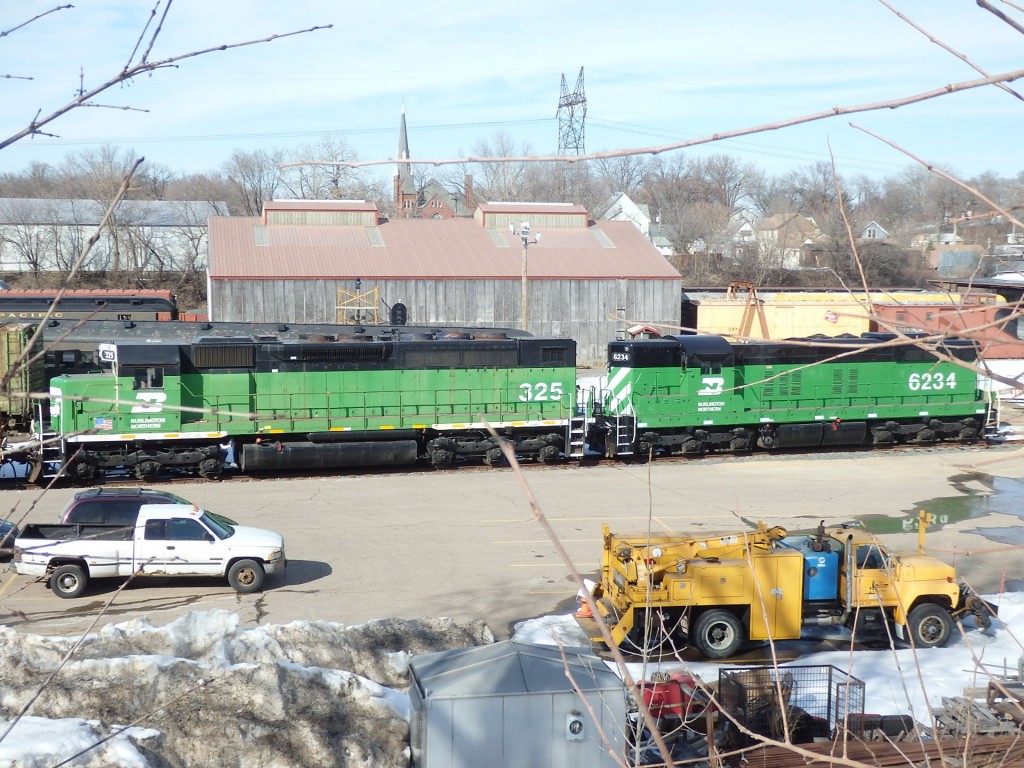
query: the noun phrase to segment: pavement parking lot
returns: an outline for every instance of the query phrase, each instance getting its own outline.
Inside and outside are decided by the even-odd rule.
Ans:
[[[573,609],[576,589],[566,566],[534,516],[518,478],[508,468],[253,481],[160,484],[198,504],[247,524],[278,530],[285,538],[289,565],[285,577],[270,577],[262,594],[238,595],[220,580],[143,580],[118,594],[97,625],[141,618],[160,626],[193,610],[226,609],[238,612],[241,624],[279,624],[301,619],[359,624],[375,618],[441,616],[487,622],[498,637],[507,637],[515,621]],[[1024,561],[1012,533],[1023,531],[1019,493],[1024,494],[1024,449],[979,447],[809,456],[772,455],[639,465],[605,463],[591,467],[527,467],[523,476],[572,563],[585,575],[593,576],[598,563],[602,522],[620,530],[677,530],[693,533],[743,529],[745,520],[762,520],[796,530],[868,516],[888,533],[882,539],[896,549],[914,549],[918,540],[908,521],[925,505],[942,523],[928,536],[928,551],[955,563],[961,576],[981,592],[1024,590]],[[0,563],[0,621],[19,630],[43,634],[71,635],[87,631],[102,607],[113,598],[118,582],[95,582],[82,598],[66,601]],[[32,522],[54,522],[75,490],[6,489],[0,495],[7,516]]]

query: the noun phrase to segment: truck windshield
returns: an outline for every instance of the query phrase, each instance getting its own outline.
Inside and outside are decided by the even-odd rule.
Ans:
[[[227,539],[235,533],[234,528],[222,517],[213,513],[204,511],[200,518],[219,539]]]

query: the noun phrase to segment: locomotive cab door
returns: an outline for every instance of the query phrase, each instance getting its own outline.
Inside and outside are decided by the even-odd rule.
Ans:
[[[117,345],[114,363],[117,386],[118,411],[128,416],[126,428],[133,433],[179,431],[181,424],[181,411],[177,409],[181,402],[180,354],[177,345]]]

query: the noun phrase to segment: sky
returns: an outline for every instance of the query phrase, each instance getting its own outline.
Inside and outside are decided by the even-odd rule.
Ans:
[[[140,682],[182,660],[168,655],[146,655],[153,633],[167,636],[162,645],[179,649],[212,648],[197,659],[185,655],[185,663],[196,665],[197,673],[213,680],[255,663],[281,668],[277,675],[246,675],[247,681],[265,679],[269,685],[279,685],[280,675],[327,679],[347,692],[408,719],[410,707],[407,694],[341,670],[305,667],[289,659],[298,652],[304,630],[312,644],[322,643],[331,625],[327,622],[293,622],[285,627],[276,626],[240,627],[237,615],[224,610],[191,613],[159,629],[136,621],[108,627],[95,638],[114,638],[138,651],[129,659],[103,658],[95,640],[90,644],[89,660],[76,663],[88,666],[95,679],[104,679],[104,664],[111,667],[110,679],[115,679],[119,668],[130,661]],[[865,683],[865,714],[913,714],[921,724],[931,725],[930,708],[939,706],[943,697],[961,696],[964,688],[987,685],[986,673],[1014,673],[1023,650],[1018,638],[1024,637],[1024,594],[1010,593],[987,597],[999,608],[999,618],[989,634],[973,628],[968,620],[965,635],[955,631],[947,647],[917,651],[906,648],[895,650],[840,651],[807,655],[794,662],[800,665],[835,665]],[[24,766],[51,765],[85,749],[110,733],[110,725],[79,718],[48,719],[29,716],[18,723],[0,743],[0,763]],[[552,615],[517,624],[513,639],[524,643],[578,645],[586,641],[571,615]],[[138,726],[105,743],[91,755],[93,765],[118,765],[144,768],[150,764],[135,742],[159,743],[159,734]],[[63,653],[75,638],[44,638],[4,629],[4,654],[46,654]],[[636,680],[648,679],[657,670],[694,672],[706,683],[717,683],[719,664],[707,663],[682,665],[674,661],[655,665],[630,664],[630,672]],[[141,682],[134,694],[139,709],[159,703],[146,701],[143,691],[153,687]],[[287,630],[294,653],[282,653],[281,632]],[[0,719],[0,729],[6,730],[8,723]]]
[[[327,135],[345,141],[362,161],[383,161],[396,156],[400,111],[406,110],[412,159],[463,158],[500,134],[532,154],[554,154],[558,147],[558,105],[562,75],[572,92],[582,66],[587,107],[583,133],[587,153],[660,146],[845,107],[892,100],[983,77],[959,57],[942,49],[880,2],[761,0],[652,0],[632,8],[605,0],[555,3],[523,0],[512,5],[451,0],[444,4],[362,4],[316,1],[175,0],[150,60],[332,23],[333,28],[190,59],[106,92],[96,103],[131,109],[82,108],[51,126],[57,137],[27,139],[0,152],[0,172],[24,170],[31,162],[59,163],[66,154],[115,144],[182,174],[218,169],[234,150],[300,150]],[[964,178],[990,171],[1011,178],[1024,170],[1024,144],[1018,140],[1024,101],[990,86],[910,106],[840,117],[707,145],[689,154],[727,154],[776,175],[834,158],[842,174],[880,178],[898,175],[917,161],[849,124],[853,122]],[[125,0],[87,0],[0,37],[0,140],[25,127],[38,111],[47,114],[123,68],[149,16],[149,5]],[[1024,68],[1022,36],[994,15],[965,0],[889,0],[894,8],[991,75]],[[0,30],[8,30],[56,4],[29,0],[4,9]],[[994,0],[1002,11],[1024,23],[1021,12]],[[390,178],[392,164],[374,171]]]

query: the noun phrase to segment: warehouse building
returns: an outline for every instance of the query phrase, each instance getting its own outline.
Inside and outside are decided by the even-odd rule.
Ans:
[[[681,277],[631,222],[591,221],[585,208],[573,204],[480,203],[472,219],[383,219],[373,202],[282,200],[265,202],[261,217],[214,217],[209,220],[209,302],[212,321],[387,324],[405,318],[410,325],[524,327],[536,336],[575,338],[580,362],[601,363],[605,358],[605,345],[634,323],[679,325]]]

